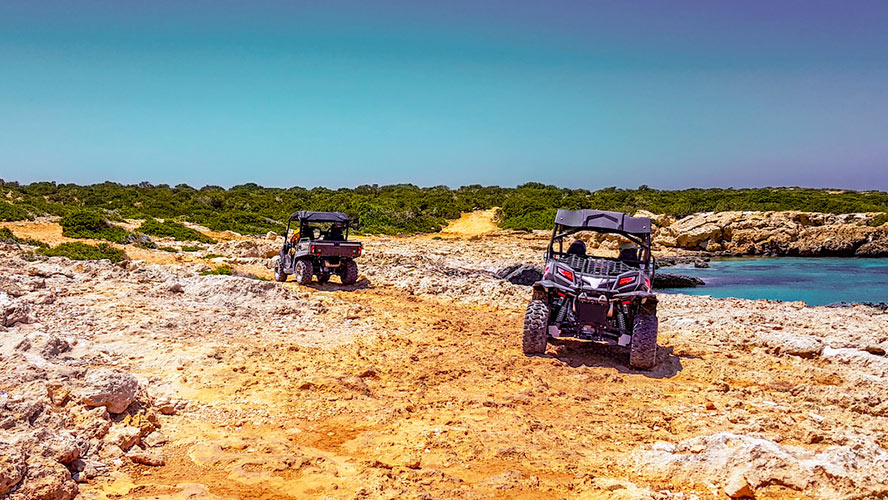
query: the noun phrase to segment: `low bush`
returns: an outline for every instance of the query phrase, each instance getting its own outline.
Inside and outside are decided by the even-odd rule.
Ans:
[[[203,250],[203,248],[198,246],[183,245],[180,249],[184,252],[197,252]]]
[[[66,257],[73,260],[98,260],[107,259],[115,263],[127,259],[125,252],[106,243],[100,243],[97,245],[91,245],[78,242],[67,242],[54,247],[46,247],[38,249],[38,253],[48,256],[59,256]]]
[[[10,229],[3,227],[5,228],[0,228],[0,241],[7,243],[16,244],[22,244],[40,247],[46,247],[47,245],[40,241],[26,238],[22,238],[15,236]]]
[[[0,221],[14,221],[31,219],[32,218],[28,210],[21,206],[12,204],[5,201],[0,201]]]
[[[285,226],[279,222],[266,216],[257,213],[237,210],[229,212],[222,212],[203,210],[199,210],[187,216],[188,220],[202,225],[214,231],[224,231],[228,230],[243,234],[261,235],[271,231],[280,233],[284,230]]]
[[[211,259],[220,257],[224,257],[223,255],[212,253],[207,253],[209,254],[205,254],[202,258],[207,259]]]
[[[883,213],[876,216],[867,223],[870,226],[874,227],[878,227],[884,224],[888,223],[888,213]]]
[[[96,212],[90,211],[76,211],[62,218],[59,223],[63,229],[63,235],[71,238],[102,239],[113,242],[124,244],[130,242],[133,236],[133,234],[120,227],[108,223],[105,217]]]
[[[218,186],[193,187],[186,185],[125,185],[109,182],[85,186],[40,182],[25,185],[0,180],[0,220],[17,220],[40,215],[71,216],[83,211],[92,211],[108,217],[147,218],[196,222],[216,231],[230,230],[245,234],[262,235],[269,231],[281,233],[292,213],[299,210],[340,211],[352,216],[353,230],[365,233],[409,233],[437,231],[449,220],[469,211],[501,207],[497,222],[504,228],[527,229],[552,229],[554,208],[613,210],[632,214],[639,210],[682,217],[697,212],[794,210],[828,213],[888,212],[888,193],[877,191],[853,191],[791,187],[742,189],[690,189],[667,191],[641,186],[635,189],[595,186],[571,189],[532,182],[509,188],[474,185],[452,189],[445,186],[422,187],[406,184],[384,186],[364,185],[352,189],[304,188],[266,188],[250,183],[226,189]]]
[[[161,222],[153,218],[147,218],[141,225],[138,230],[143,233],[151,236],[162,237],[170,237],[178,241],[194,241],[204,243],[215,243],[215,240],[198,231],[187,227],[182,224],[169,220]]]
[[[230,266],[226,265],[222,265],[211,270],[201,272],[200,275],[206,276],[209,275],[232,275],[233,270]]]
[[[156,250],[173,253],[178,253],[178,249],[174,247],[167,247],[161,246],[156,248],[158,249]]]

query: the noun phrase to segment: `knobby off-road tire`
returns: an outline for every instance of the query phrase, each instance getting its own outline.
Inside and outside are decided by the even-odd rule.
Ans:
[[[301,260],[296,263],[294,276],[295,276],[297,282],[304,285],[308,284],[312,281],[313,271],[313,267],[311,262],[307,260]]]
[[[331,271],[325,266],[324,266],[317,270],[316,276],[319,283],[324,283],[328,282],[331,276]]]
[[[280,265],[276,265],[274,269],[274,277],[275,281],[281,282],[285,282],[287,279],[287,274],[282,271]]]
[[[349,260],[342,263],[340,267],[339,274],[343,285],[352,285],[357,281],[358,277],[358,267],[355,261]]]
[[[648,370],[654,367],[657,363],[657,351],[658,319],[656,315],[656,303],[650,304],[642,305],[634,320],[632,337],[630,345],[629,358],[629,363],[632,368],[644,370]]]
[[[549,310],[545,302],[541,300],[532,300],[527,307],[524,322],[522,341],[522,348],[525,355],[541,354],[545,353],[547,342],[547,333],[549,314]]]

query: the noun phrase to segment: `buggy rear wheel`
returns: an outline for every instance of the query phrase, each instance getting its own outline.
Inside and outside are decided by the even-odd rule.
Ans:
[[[549,310],[545,302],[541,300],[533,300],[528,304],[525,316],[522,338],[522,346],[523,352],[527,355],[545,353],[547,342],[547,331],[549,314]]]
[[[630,346],[629,359],[629,363],[632,368],[647,370],[653,368],[657,362],[657,349],[658,319],[656,315],[656,303],[650,303],[641,306],[634,319],[632,336]]]
[[[358,267],[356,263],[352,260],[347,260],[342,262],[339,269],[339,274],[343,285],[352,285],[357,281],[358,277]]]
[[[296,264],[295,271],[294,275],[298,283],[305,285],[310,283],[312,279],[313,271],[313,267],[311,262],[307,260],[299,260]]]

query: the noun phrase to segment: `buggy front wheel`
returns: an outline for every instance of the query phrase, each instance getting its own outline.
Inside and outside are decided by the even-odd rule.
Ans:
[[[549,309],[545,302],[541,300],[532,300],[527,307],[523,328],[522,341],[522,347],[523,351],[526,355],[539,354],[545,353],[547,342],[547,333],[549,314]]]
[[[633,328],[629,354],[629,363],[632,368],[644,370],[648,370],[654,367],[657,362],[657,351],[658,319],[656,315],[656,303],[642,305],[633,322]]]

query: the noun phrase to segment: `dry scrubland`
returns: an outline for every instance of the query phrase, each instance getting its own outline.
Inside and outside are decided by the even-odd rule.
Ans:
[[[837,310],[789,303],[668,295],[660,303],[660,365],[650,373],[629,370],[620,351],[600,346],[551,346],[544,357],[524,357],[518,337],[529,289],[494,279],[492,272],[509,263],[538,263],[547,236],[493,231],[489,224],[468,219],[437,237],[368,238],[359,283],[344,290],[337,282],[308,288],[235,276],[200,276],[200,271],[226,263],[243,272],[270,278],[268,254],[277,251],[278,241],[233,237],[205,249],[218,257],[129,248],[130,262],[75,262],[57,257],[25,260],[22,248],[6,244],[0,251],[0,492],[12,498],[157,499],[605,498],[702,499],[754,494],[759,499],[888,498],[888,357],[888,314],[861,306]],[[54,223],[7,223],[17,234],[59,243],[64,240]]]

